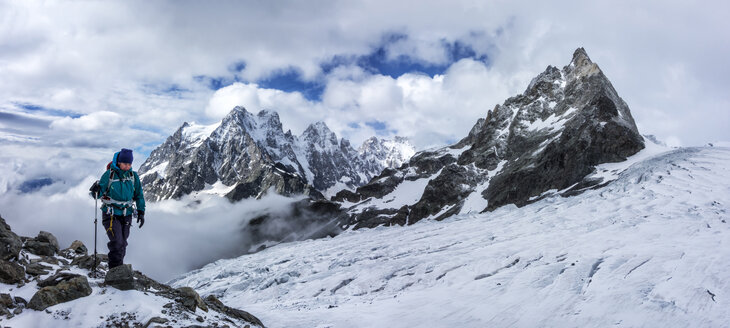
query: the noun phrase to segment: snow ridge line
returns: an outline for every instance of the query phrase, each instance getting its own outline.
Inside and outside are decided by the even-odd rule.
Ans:
[[[647,259],[630,270],[624,277],[624,279],[634,271],[645,264],[651,260],[651,258],[650,258],[648,259]]]
[[[519,257],[509,264],[490,273],[479,275],[474,278],[474,280],[479,280],[495,275],[503,270],[510,268],[517,264],[520,260],[520,258]]]

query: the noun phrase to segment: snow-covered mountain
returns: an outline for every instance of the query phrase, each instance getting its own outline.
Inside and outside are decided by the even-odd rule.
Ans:
[[[441,219],[454,215],[495,209],[506,204],[525,205],[553,193],[572,195],[604,183],[593,174],[600,163],[618,162],[644,148],[644,141],[637,129],[628,106],[619,96],[599,67],[590,60],[584,49],[580,48],[574,52],[571,63],[561,69],[551,66],[532,80],[524,93],[510,98],[490,111],[485,118],[478,121],[467,136],[455,145],[438,149],[419,152],[397,169],[387,169],[367,184],[358,188],[355,192],[341,191],[333,199],[344,204],[349,211],[342,223],[361,227],[373,227],[383,224],[411,224],[425,218]]]
[[[647,142],[647,148],[623,162],[600,165],[596,171],[607,185],[570,197],[561,197],[556,189],[524,207],[504,206],[487,213],[472,212],[455,215],[441,221],[428,219],[409,226],[351,230],[331,238],[281,244],[258,253],[212,263],[172,281],[172,286],[193,286],[204,295],[214,295],[228,303],[250,309],[271,327],[679,327],[727,327],[730,323],[730,250],[730,169],[730,148],[684,148],[671,150]]]
[[[353,189],[364,184],[387,167],[398,165],[415,151],[406,140],[398,137],[395,141],[374,141],[379,147],[360,147],[365,151],[357,152],[346,139],[340,139],[322,122],[313,123],[299,136],[293,136],[291,131],[284,132],[277,112],[263,110],[254,115],[242,107],[235,107],[221,122],[206,126],[185,123],[159,147],[153,151],[139,170],[147,198],[153,201],[179,197],[196,192],[220,194],[234,200],[259,196],[272,188],[278,193],[286,195],[297,194],[306,194],[315,199],[322,198],[321,193],[333,193],[346,188]]]
[[[409,160],[415,153],[415,148],[411,144],[407,138],[399,137],[395,137],[394,140],[380,139],[376,137],[371,137],[363,143],[358,150],[364,166],[363,170],[368,173],[373,177],[381,173],[384,168],[398,168]]]

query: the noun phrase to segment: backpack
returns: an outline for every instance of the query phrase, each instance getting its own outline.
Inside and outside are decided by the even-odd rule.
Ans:
[[[110,189],[111,184],[110,182],[112,179],[115,172],[116,171],[112,170],[111,169],[112,160],[106,166],[107,171],[111,170],[110,174],[109,175],[107,179],[107,187],[103,194],[102,193],[103,197],[106,197]],[[89,189],[91,198],[95,198],[95,191],[98,192],[100,191],[100,187],[99,180],[96,180]],[[134,182],[132,191],[133,195],[136,191],[136,185]],[[132,171],[133,176],[137,177],[136,176],[136,172]]]

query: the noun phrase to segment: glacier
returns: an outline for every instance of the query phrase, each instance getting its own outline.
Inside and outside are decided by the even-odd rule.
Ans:
[[[255,312],[268,327],[586,327],[717,327],[730,325],[730,227],[727,223],[730,201],[730,148],[708,147],[670,149],[653,147],[650,153],[642,151],[624,163],[598,167],[594,174],[613,180],[605,186],[570,197],[551,195],[522,207],[507,205],[490,212],[458,214],[439,222],[428,218],[410,226],[349,230],[335,237],[281,244],[262,251],[232,259],[219,260],[169,281],[173,287],[191,286],[204,295],[215,295],[228,304]]]

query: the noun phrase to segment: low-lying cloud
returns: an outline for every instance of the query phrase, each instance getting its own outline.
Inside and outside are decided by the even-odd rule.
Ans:
[[[219,259],[233,257],[250,252],[251,234],[247,227],[250,220],[267,213],[277,217],[287,216],[293,203],[298,200],[271,193],[259,200],[244,200],[233,204],[224,198],[212,197],[197,201],[190,197],[147,204],[146,223],[140,230],[135,221],[130,234],[125,263],[131,263],[134,268],[160,281],[165,281]],[[17,234],[24,236],[36,236],[40,230],[52,232],[57,238],[62,248],[68,247],[73,240],[81,240],[93,254],[94,244],[94,228],[95,202],[88,194],[88,188],[96,178],[88,177],[79,184],[61,192],[51,193],[52,188],[29,194],[8,192],[0,196],[0,214]],[[106,244],[108,240],[101,225],[101,212],[97,228],[97,252],[103,254],[108,252]],[[280,229],[281,220],[260,229]],[[311,232],[318,227],[302,227],[303,231]]]

